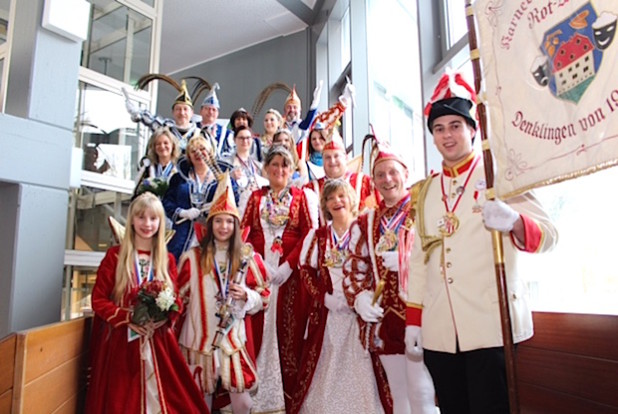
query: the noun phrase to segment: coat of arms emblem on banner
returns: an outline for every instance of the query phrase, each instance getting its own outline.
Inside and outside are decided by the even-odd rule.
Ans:
[[[604,50],[613,42],[616,30],[617,16],[611,13],[603,11],[599,16],[590,1],[581,7],[565,19],[552,27],[544,33],[540,49],[543,55],[536,58],[532,65],[531,71],[537,83],[543,87],[548,86],[552,94],[558,98],[573,102],[577,104],[589,86],[593,81],[602,63]]]

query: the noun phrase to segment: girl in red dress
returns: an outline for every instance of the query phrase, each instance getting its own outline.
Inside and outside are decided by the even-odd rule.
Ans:
[[[92,295],[92,307],[95,314],[91,344],[91,376],[86,404],[86,413],[210,413],[181,354],[171,325],[178,312],[170,312],[168,318],[158,322],[149,321],[144,324],[133,323],[134,305],[140,288],[154,281],[161,281],[167,288],[167,307],[181,304],[176,298],[176,269],[174,257],[166,251],[163,225],[165,218],[162,204],[156,196],[148,192],[136,198],[129,208],[126,231],[120,246],[113,246],[108,250],[99,267]]]

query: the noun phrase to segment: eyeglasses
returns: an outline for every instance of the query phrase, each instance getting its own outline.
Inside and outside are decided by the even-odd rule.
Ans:
[[[250,140],[253,138],[250,136],[236,136],[235,138],[239,140],[243,140],[248,141],[246,140]]]

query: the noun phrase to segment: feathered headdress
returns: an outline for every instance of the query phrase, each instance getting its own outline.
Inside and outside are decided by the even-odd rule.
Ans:
[[[351,83],[349,78],[343,92],[335,103],[327,110],[317,115],[312,125],[322,124],[324,129],[330,129],[338,126],[340,118],[342,117],[348,107],[355,103],[355,88]]]
[[[402,157],[393,151],[388,143],[382,142],[372,133],[366,135],[363,140],[362,149],[362,156],[364,157],[366,145],[370,145],[369,164],[369,169],[372,174],[377,164],[387,160],[393,160],[399,162],[403,167],[407,169],[407,166]],[[364,161],[362,158],[361,166]]]
[[[346,148],[342,138],[339,133],[337,128],[332,128],[328,136],[327,142],[324,144],[323,151],[330,150],[338,150],[346,152]]]
[[[272,93],[277,90],[282,90],[287,93],[291,93],[292,89],[286,84],[282,82],[276,82],[269,85],[262,90],[256,99],[253,105],[252,109],[252,113],[254,118],[258,115],[266,102]]]
[[[465,118],[468,124],[476,129],[476,108],[477,96],[472,86],[464,79],[463,74],[447,69],[439,81],[429,102],[425,108],[424,114],[428,117],[427,122],[428,128],[433,132],[433,121],[440,116],[449,115],[459,115]]]
[[[146,74],[138,79],[137,83],[136,88],[140,89],[144,89],[149,83],[155,80],[160,80],[164,81],[169,84],[176,89],[179,93],[175,99],[172,108],[179,103],[186,104],[193,108],[193,102],[188,92],[186,83],[185,79],[182,79],[180,84],[169,76],[161,74]]]

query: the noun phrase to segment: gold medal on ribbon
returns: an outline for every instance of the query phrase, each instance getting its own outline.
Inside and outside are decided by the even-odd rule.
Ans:
[[[345,253],[335,248],[332,249],[325,252],[325,260],[324,262],[327,267],[342,267],[345,260]]]
[[[413,228],[414,224],[413,218],[407,217],[404,222],[404,228],[405,228],[409,231]]]
[[[458,218],[451,212],[447,212],[442,218],[439,222],[439,226],[438,228],[441,234],[445,237],[449,237],[455,233],[458,228],[460,223]]]
[[[393,250],[397,245],[397,234],[393,231],[389,229],[384,232],[381,236],[376,246],[376,253],[382,253]]]

